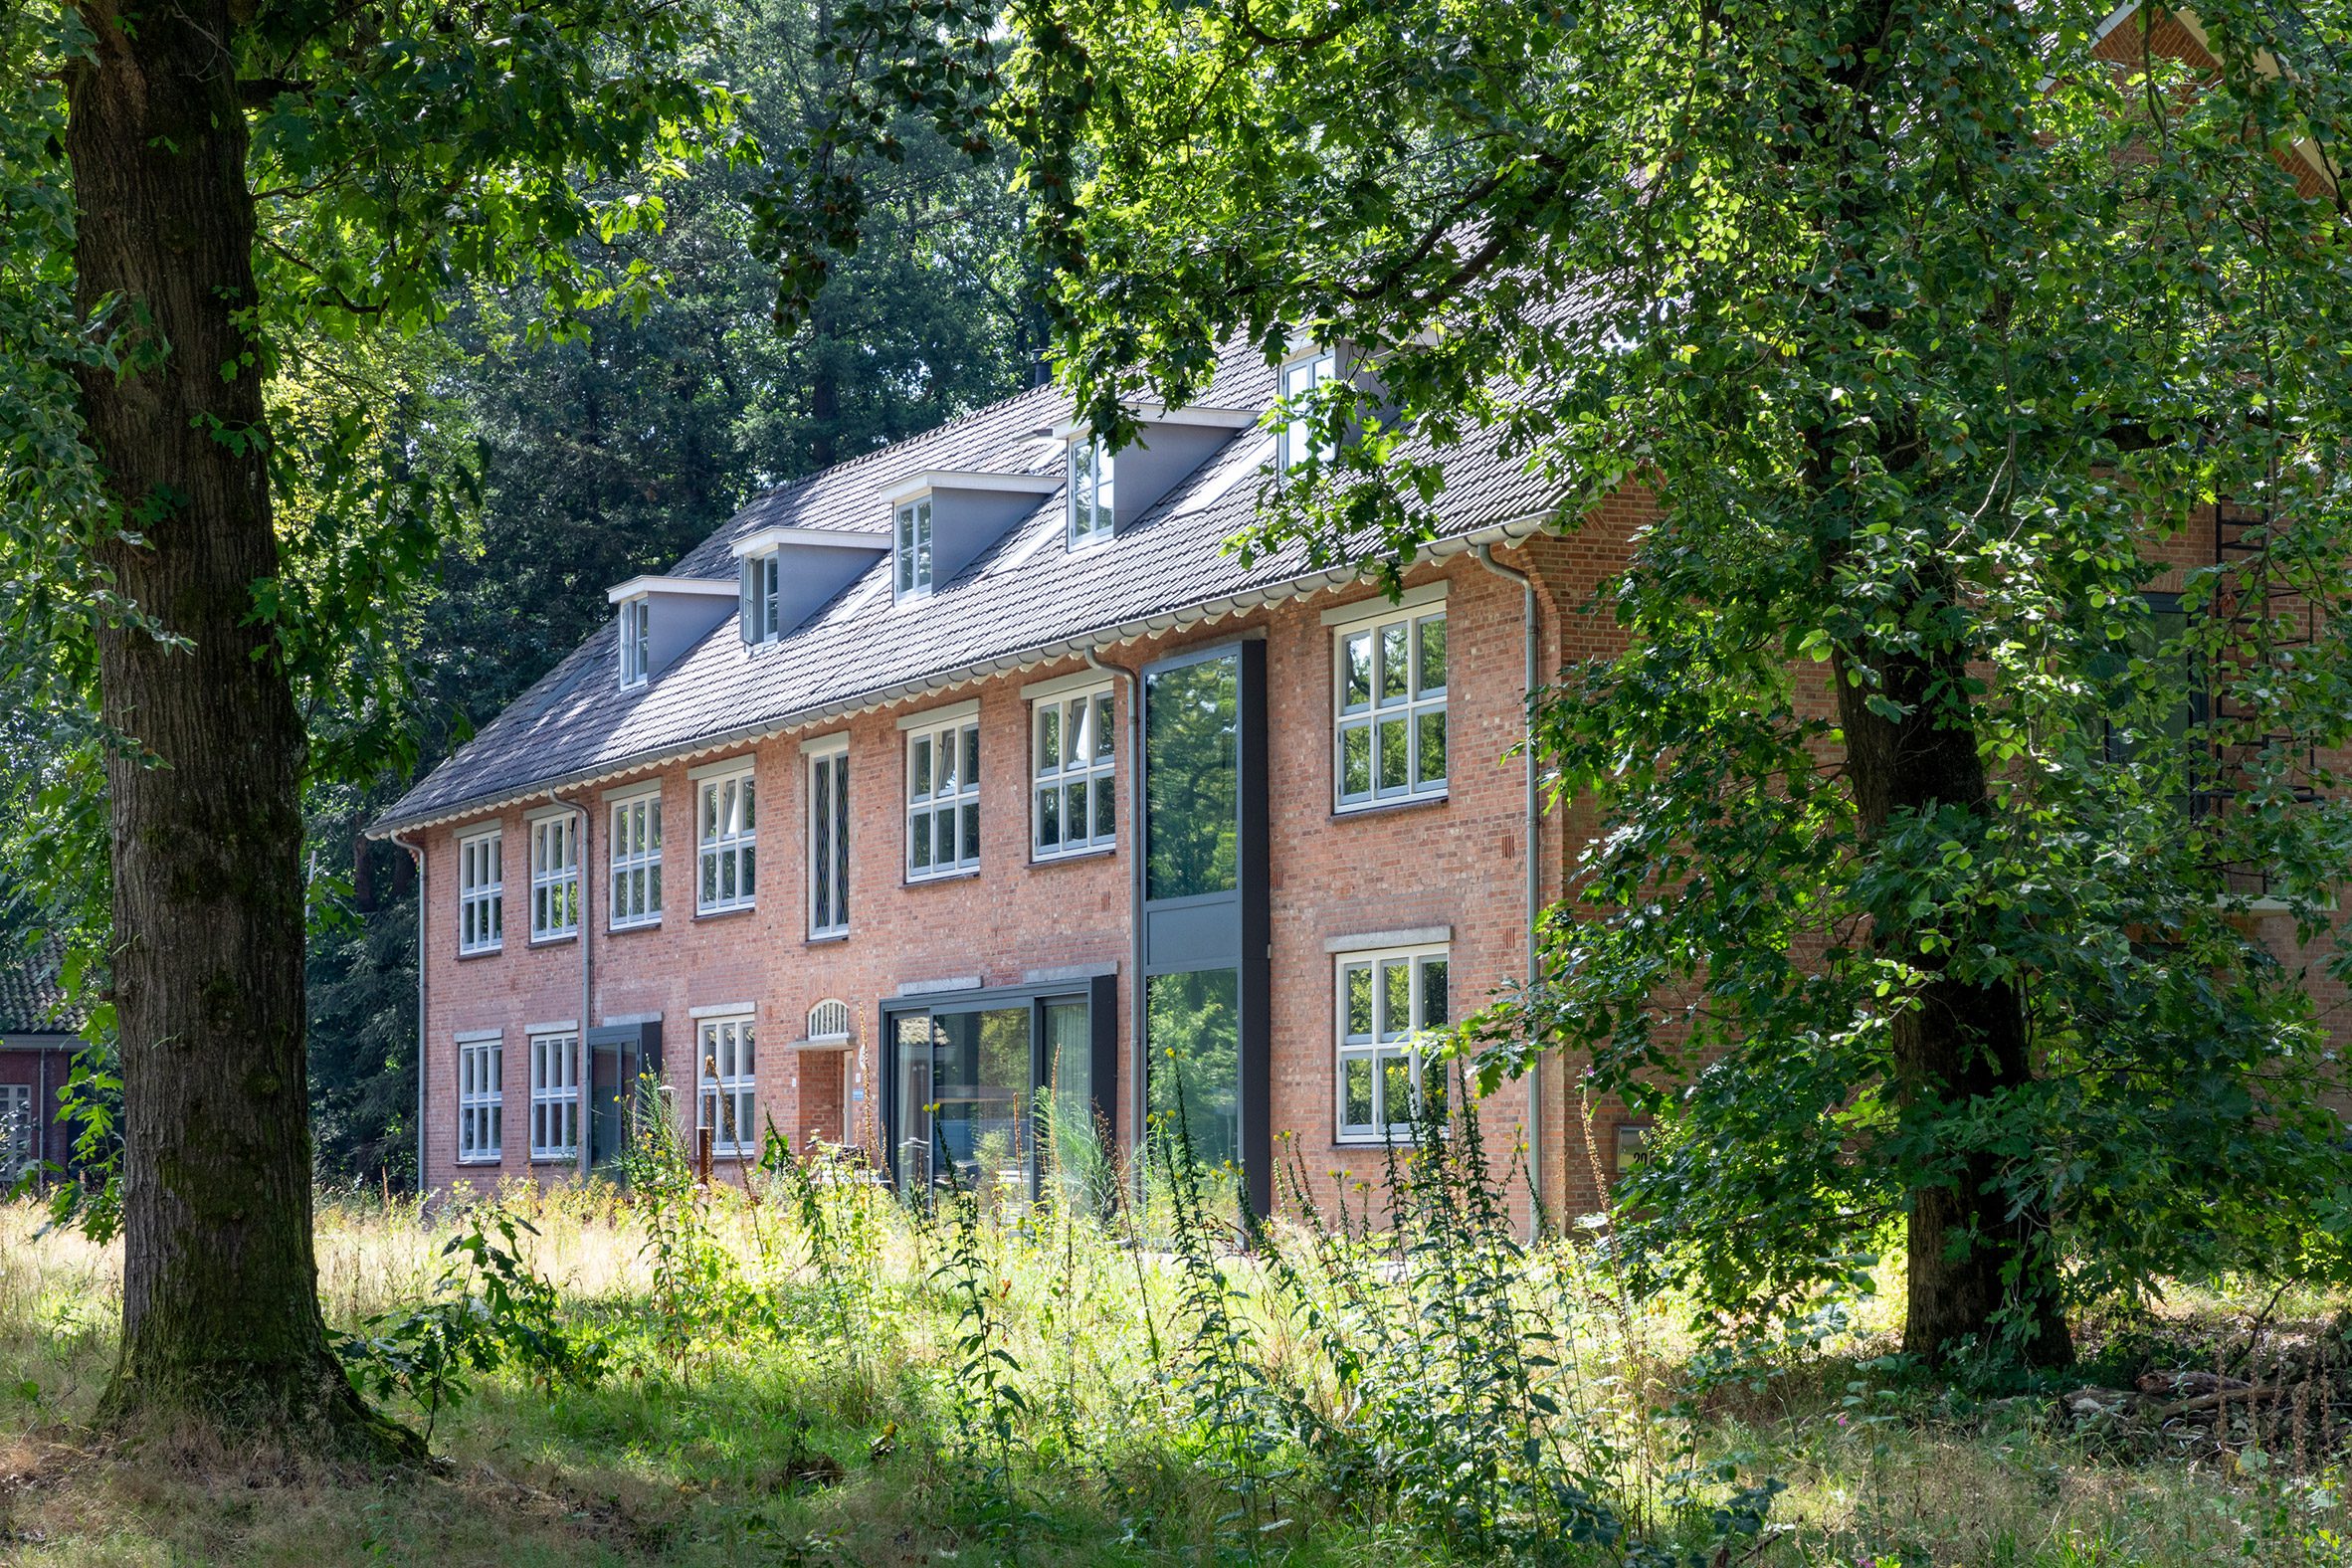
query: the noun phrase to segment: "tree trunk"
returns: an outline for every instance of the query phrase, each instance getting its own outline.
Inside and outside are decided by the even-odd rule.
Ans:
[[[1952,1157],[1942,1179],[1914,1187],[1909,1195],[1904,1349],[1936,1364],[1972,1338],[1991,1350],[2009,1312],[2012,1351],[2032,1365],[2062,1365],[2073,1357],[2043,1214],[2031,1209],[2012,1217],[2008,1196],[1996,1185],[2000,1163],[1991,1153],[1971,1149]],[[1930,812],[1940,804],[1981,812],[1990,808],[1984,768],[1961,697],[1949,694],[1965,674],[1956,660],[1943,669],[1917,656],[1895,655],[1876,664],[1885,694],[1906,709],[1899,721],[1872,712],[1841,663],[1837,683],[1850,771],[1863,837],[1876,838],[1897,811]],[[2022,999],[2010,984],[1978,985],[1944,975],[1929,980],[1916,1008],[1897,1017],[1892,1038],[1899,1099],[1907,1113],[1960,1106],[2024,1086],[2033,1080]],[[1880,930],[1878,940],[1902,948],[1906,962],[1941,969],[1940,958],[1919,955],[1901,931]]]
[[[86,313],[104,305],[118,368],[84,370],[80,387],[88,435],[135,542],[108,548],[118,587],[174,641],[119,626],[98,641],[103,717],[151,755],[110,757],[114,947],[112,968],[125,1103],[123,1183],[125,1274],[121,1352],[101,1410],[117,1428],[195,1423],[223,1434],[348,1454],[421,1454],[413,1437],[367,1410],[329,1350],[315,1292],[307,1106],[298,784],[305,738],[267,628],[252,624],[253,582],[279,572],[265,460],[261,364],[241,317],[254,306],[254,210],[245,179],[247,136],[228,49],[237,25],[225,0],[198,0],[125,18],[114,0],[83,0],[94,45],[70,77],[68,147],[79,208],[77,302]]]

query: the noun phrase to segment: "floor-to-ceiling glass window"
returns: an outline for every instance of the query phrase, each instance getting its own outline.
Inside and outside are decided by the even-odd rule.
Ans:
[[[1096,1182],[1100,1152],[1093,1140],[1093,1018],[1087,998],[999,996],[908,1010],[891,1015],[892,1172],[909,1193],[951,1185],[996,1196],[1031,1196],[1042,1178],[1068,1170],[1076,1181]]]

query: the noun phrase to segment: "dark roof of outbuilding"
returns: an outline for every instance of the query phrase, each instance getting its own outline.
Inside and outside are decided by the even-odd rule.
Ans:
[[[0,1035],[75,1034],[87,1020],[86,1010],[70,1006],[59,975],[65,947],[61,938],[45,937],[28,950],[14,942],[0,949]]]
[[[1220,547],[1253,520],[1274,438],[1250,428],[1235,432],[1144,515],[1099,547],[1068,552],[1059,488],[962,571],[918,601],[893,602],[887,551],[861,577],[777,643],[747,648],[729,618],[643,686],[618,686],[616,633],[610,622],[399,800],[374,826],[379,834],[483,814],[531,795],[625,773],[1122,640],[1205,613],[1353,579],[1352,572],[1313,569],[1295,544],[1248,564]],[[669,575],[733,581],[732,541],[753,530],[781,525],[886,534],[889,522],[881,495],[914,474],[937,469],[1062,477],[1065,445],[1053,432],[1074,417],[1068,395],[1043,386],[759,496],[682,559]],[[1440,554],[1507,521],[1529,532],[1557,501],[1562,487],[1488,447],[1451,450],[1441,506]],[[1200,407],[1262,411],[1274,401],[1273,371],[1253,349],[1229,349]]]

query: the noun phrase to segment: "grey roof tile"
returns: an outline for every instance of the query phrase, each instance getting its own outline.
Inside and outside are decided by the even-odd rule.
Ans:
[[[1239,431],[1147,513],[1103,546],[1064,552],[1064,497],[1051,493],[958,575],[921,600],[895,603],[886,590],[888,556],[779,642],[753,649],[740,642],[731,617],[642,687],[618,688],[614,628],[609,623],[412,789],[376,823],[378,833],[484,811],[549,787],[692,753],[755,732],[904,695],[921,684],[1018,664],[1091,635],[1320,576],[1296,544],[1248,564],[1220,547],[1253,519],[1274,450],[1271,435]],[[1063,446],[1048,433],[1072,416],[1068,396],[1045,386],[759,496],[678,563],[674,575],[732,578],[729,544],[744,532],[777,524],[886,532],[881,492],[922,469],[1060,475]],[[1457,536],[1551,505],[1561,488],[1487,446],[1449,454],[1449,487],[1441,501],[1442,533]],[[1203,406],[1262,409],[1273,400],[1273,370],[1240,345],[1228,352]]]
[[[86,1010],[70,1006],[59,974],[65,950],[63,939],[51,935],[28,951],[15,951],[7,961],[0,961],[0,1034],[73,1034],[87,1021]]]

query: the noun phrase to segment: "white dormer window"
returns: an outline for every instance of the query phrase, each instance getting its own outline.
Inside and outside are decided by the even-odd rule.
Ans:
[[[1098,439],[1088,438],[1073,442],[1069,455],[1069,547],[1076,549],[1111,537],[1114,525],[1113,499],[1114,458]]]
[[[1308,420],[1300,416],[1302,406],[1316,390],[1336,375],[1336,354],[1326,349],[1283,365],[1280,372],[1281,397],[1293,413],[1279,432],[1277,462],[1279,471],[1286,474],[1312,457],[1319,462],[1330,462],[1336,450],[1329,442],[1315,442]]]
[[[620,647],[620,684],[625,688],[643,685],[650,676],[651,650],[651,602],[643,597],[626,600],[620,607],[619,643]]]
[[[932,534],[933,510],[931,498],[926,495],[898,504],[894,513],[895,596],[900,599],[925,595],[931,591],[933,554]]]
[[[781,579],[779,551],[770,550],[763,553],[745,556],[741,562],[740,593],[740,622],[743,641],[749,645],[773,641],[781,635],[780,597]]]

